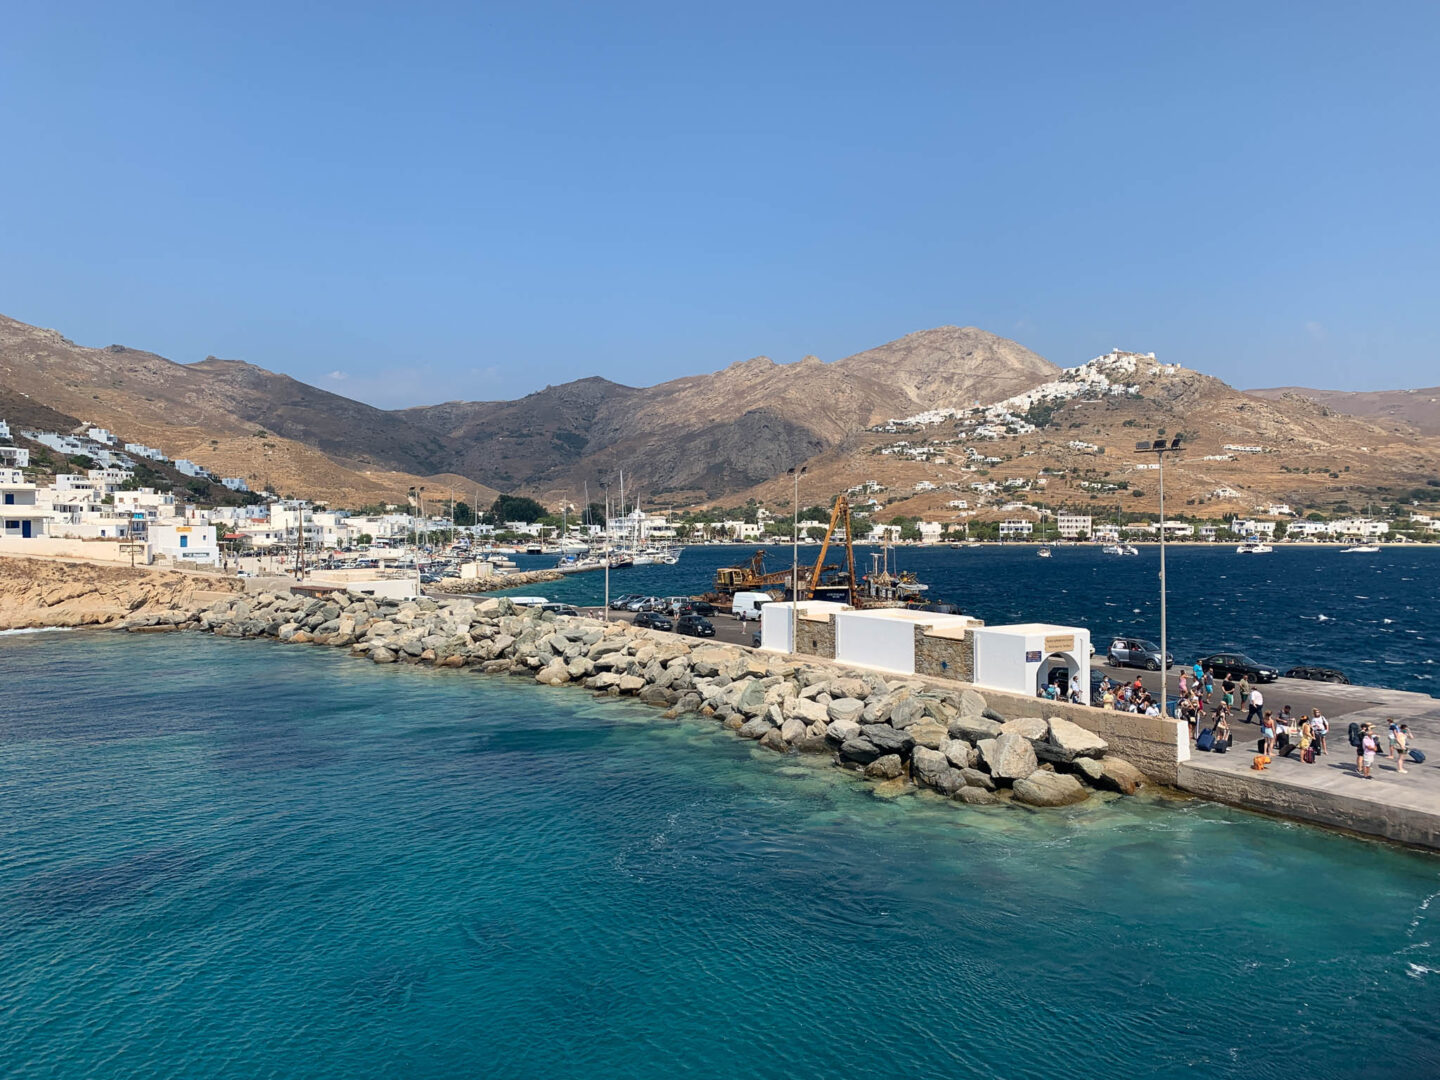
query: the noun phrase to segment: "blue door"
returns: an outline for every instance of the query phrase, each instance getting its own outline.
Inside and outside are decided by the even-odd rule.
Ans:
[[[30,520],[24,520],[22,523],[22,538],[31,538],[32,534],[31,529],[32,528]]]

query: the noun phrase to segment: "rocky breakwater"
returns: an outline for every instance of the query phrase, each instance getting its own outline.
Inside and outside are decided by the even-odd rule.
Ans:
[[[498,591],[561,580],[565,575],[555,570],[536,570],[532,571],[517,571],[506,574],[498,574],[490,577],[469,579],[443,578],[440,582],[425,586],[427,591],[455,594],[476,594]]]
[[[566,616],[514,605],[507,599],[427,598],[400,602],[333,594],[319,598],[269,594],[220,601],[175,625],[227,636],[330,645],[377,664],[414,663],[520,676],[548,686],[577,685],[599,695],[635,697],[673,719],[685,713],[705,717],[773,752],[822,754],[895,793],[917,787],[968,804],[1018,803],[1038,807],[1062,806],[1084,800],[1096,789],[1132,794],[1147,780],[1136,768],[1108,753],[1103,740],[1066,719],[999,716],[974,689],[953,689],[733,646],[706,644],[621,623]],[[152,617],[143,615],[129,625],[143,629]]]
[[[139,616],[153,617],[156,625],[173,625],[213,602],[216,594],[239,590],[236,580],[206,575],[52,559],[0,556],[0,629],[95,626],[110,625]]]

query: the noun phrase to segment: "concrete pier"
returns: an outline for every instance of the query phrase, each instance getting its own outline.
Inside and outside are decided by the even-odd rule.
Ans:
[[[1314,683],[1283,679],[1260,687],[1268,707],[1277,712],[1288,702],[1297,717],[1319,707],[1330,722],[1329,753],[1306,765],[1297,751],[1286,757],[1276,757],[1263,773],[1251,769],[1259,735],[1259,726],[1233,722],[1234,744],[1227,755],[1193,752],[1177,768],[1176,786],[1193,794],[1238,806],[1440,851],[1440,701],[1427,695],[1378,688]],[[1399,774],[1393,761],[1377,755],[1370,780],[1358,775],[1347,733],[1350,722],[1371,722],[1385,746],[1389,718],[1409,724],[1413,746],[1431,755],[1424,764],[1406,763],[1407,773]]]

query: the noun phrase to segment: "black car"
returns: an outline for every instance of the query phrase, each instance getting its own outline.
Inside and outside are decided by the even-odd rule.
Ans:
[[[716,633],[714,626],[708,619],[698,615],[682,615],[676,625],[676,633],[699,637],[714,637]]]
[[[541,605],[541,610],[552,612],[557,615],[572,616],[579,616],[579,611],[575,606],[570,604],[557,602],[549,602]]]
[[[1350,684],[1349,678],[1341,672],[1332,668],[1309,666],[1293,667],[1284,672],[1284,677],[1290,678],[1341,684]]]
[[[633,621],[634,626],[668,632],[674,630],[674,622],[668,617],[658,612],[652,611],[641,611],[635,617]]]
[[[706,617],[712,617],[717,614],[717,608],[707,601],[689,601],[679,607],[679,615],[694,615]]]
[[[1278,678],[1280,673],[1276,667],[1258,663],[1243,653],[1227,651],[1200,658],[1198,662],[1203,669],[1208,669],[1218,678],[1229,677],[1233,679],[1248,678],[1253,682],[1271,682]]]
[[[752,636],[752,647],[757,649],[762,647],[762,643],[763,639],[761,631],[755,631]]]

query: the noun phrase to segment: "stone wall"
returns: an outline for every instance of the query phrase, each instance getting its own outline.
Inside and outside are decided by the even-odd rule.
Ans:
[[[835,624],[833,614],[820,617],[801,615],[798,620],[795,645],[796,653],[833,660],[835,655]]]
[[[968,633],[958,637],[929,634],[926,627],[918,625],[915,629],[915,674],[969,683],[973,682],[973,640]]]

